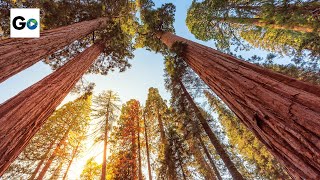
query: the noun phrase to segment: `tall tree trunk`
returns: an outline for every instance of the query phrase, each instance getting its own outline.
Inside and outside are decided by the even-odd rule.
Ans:
[[[103,50],[104,46],[101,44],[95,44],[68,62],[62,67],[35,84],[21,92],[19,94],[0,105],[0,124],[3,124],[0,128],[0,177],[8,167],[24,148],[34,135],[62,101],[71,89],[96,59]]]
[[[68,165],[64,174],[63,179],[64,180],[66,179],[70,168],[72,163],[73,163],[73,161],[77,154],[78,150],[80,146],[80,142],[78,142],[78,143],[74,149],[72,153],[72,156],[70,160],[69,161]]]
[[[106,25],[107,18],[100,18],[94,20],[82,22],[50,30],[45,31],[41,33],[40,38],[34,39],[8,39],[0,41],[0,83],[12,76],[36,63],[42,59],[52,54],[58,50],[85,36],[89,34],[95,30],[102,27]]]
[[[202,126],[209,138],[211,142],[215,148],[217,152],[225,164],[225,165],[229,171],[233,178],[238,180],[243,179],[242,175],[239,173],[236,167],[223,147],[220,143],[218,139],[213,132],[207,121],[202,115],[199,109],[188,92],[185,87],[181,81],[179,81],[180,87],[181,85],[182,90],[188,101],[191,105],[193,110],[196,115]]]
[[[149,180],[152,180],[151,167],[150,161],[149,146],[148,138],[147,127],[145,116],[145,114],[143,114],[144,126],[145,138],[147,158],[148,170],[148,172]]]
[[[283,165],[287,168],[292,177],[296,178],[315,179],[320,179],[320,91],[320,87],[294,79],[247,62],[238,59],[210,48],[174,35],[170,33],[157,33],[158,37],[170,48],[174,42],[182,41],[186,43],[187,45],[182,56],[186,62],[200,77],[228,106],[237,116],[261,141],[278,160]]]
[[[141,158],[141,154],[140,139],[140,119],[137,120],[137,121],[138,139],[137,138],[138,144],[138,154],[139,170],[139,180],[140,180],[144,179],[142,177]]]
[[[108,136],[109,118],[109,111],[110,103],[110,99],[109,99],[107,107],[106,122],[105,126],[104,141],[103,158],[102,171],[101,176],[101,180],[105,180],[106,178],[106,166],[107,150]]]
[[[301,32],[306,32],[308,33],[313,32],[314,29],[310,26],[289,25],[279,24],[278,24],[262,22],[261,18],[241,18],[233,17],[230,17],[226,18],[216,18],[226,22],[238,24],[245,24],[252,25],[260,27],[268,27],[274,29],[280,29],[296,31]]]
[[[62,146],[65,146],[67,138],[71,128],[71,126],[69,126],[65,133],[58,144],[57,145],[53,152],[52,153],[50,157],[47,161],[45,165],[42,169],[37,178],[37,180],[42,180],[44,177],[46,173],[50,167],[53,161],[56,157],[58,152],[61,150]]]
[[[218,170],[208,150],[203,141],[201,137],[197,138],[199,139],[200,144],[206,155],[209,160],[210,163],[214,171],[216,176],[217,176],[218,180],[222,180],[222,178],[219,171]]]
[[[36,168],[33,172],[30,178],[28,179],[30,180],[34,180],[41,167],[46,159],[52,148],[55,143],[55,141],[52,141],[48,148],[47,149],[47,150],[43,156],[42,157],[42,158],[38,164]]]

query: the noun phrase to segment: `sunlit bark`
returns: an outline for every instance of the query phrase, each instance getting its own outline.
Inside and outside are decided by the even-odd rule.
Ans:
[[[0,40],[0,83],[4,81],[12,76],[29,67],[46,57],[60,49],[85,36],[89,34],[95,30],[102,27],[106,25],[107,18],[100,18],[94,20],[82,22],[50,30],[45,31],[41,33],[40,38],[32,39],[12,39]]]
[[[172,46],[174,42],[185,42],[187,45],[182,56],[186,62],[200,77],[228,106],[237,116],[261,141],[278,160],[283,165],[287,168],[291,176],[295,178],[316,179],[320,179],[320,87],[315,85],[303,82],[238,59],[234,57],[180,37],[167,32],[156,34],[168,47]]]
[[[30,140],[54,111],[74,86],[103,50],[104,46],[100,44],[95,44],[90,47],[71,60],[65,65],[35,84],[21,92],[12,98],[1,104],[0,109],[0,177],[8,167],[16,158],[25,147]]]

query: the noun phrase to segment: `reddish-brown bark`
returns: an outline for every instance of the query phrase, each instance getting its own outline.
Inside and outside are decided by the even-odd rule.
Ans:
[[[71,60],[62,67],[35,84],[21,92],[14,97],[3,103],[0,107],[0,177],[12,162],[20,153],[34,135],[54,111],[57,106],[59,105],[76,83],[96,59],[103,50],[104,46],[100,44],[95,44]]]
[[[8,39],[0,41],[0,83],[4,81],[10,77],[27,68],[31,66],[47,56],[66,46],[70,44],[76,40],[87,35],[93,31],[106,25],[107,19],[105,18],[100,18],[94,20],[82,22],[50,30],[45,31],[41,33],[40,38],[34,39]]]
[[[270,151],[287,169],[291,176],[295,178],[316,179],[320,179],[320,87],[315,85],[303,82],[238,59],[234,57],[220,52],[213,49],[185,39],[169,33],[157,33],[158,37],[170,48],[174,42],[186,42],[187,46],[182,56],[185,61],[217,95],[221,98],[238,117],[266,146]]]

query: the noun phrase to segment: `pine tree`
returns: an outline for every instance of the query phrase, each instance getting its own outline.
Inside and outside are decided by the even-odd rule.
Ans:
[[[104,142],[103,155],[103,161],[101,173],[101,180],[105,180],[106,178],[107,155],[108,136],[111,126],[112,122],[116,119],[116,112],[121,109],[119,109],[119,105],[118,104],[120,100],[118,95],[110,90],[109,91],[105,91],[95,97],[93,101],[95,105],[94,112],[94,117],[98,119],[99,119],[99,123],[98,123],[101,128],[101,134],[97,139],[98,141],[101,140]]]

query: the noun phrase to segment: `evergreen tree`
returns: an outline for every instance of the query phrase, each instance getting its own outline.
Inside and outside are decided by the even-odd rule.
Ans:
[[[108,134],[110,134],[111,126],[112,122],[116,119],[116,112],[121,109],[119,109],[119,105],[118,104],[120,100],[118,95],[110,90],[109,91],[105,91],[95,97],[93,101],[95,105],[94,112],[94,117],[98,119],[99,119],[99,121],[98,125],[101,130],[100,136],[97,137],[97,142],[102,141],[104,142],[103,155],[103,161],[101,173],[101,180],[105,180],[106,178],[107,152],[108,138]]]

